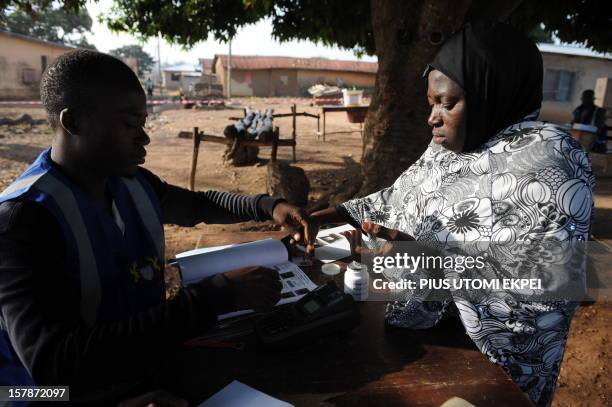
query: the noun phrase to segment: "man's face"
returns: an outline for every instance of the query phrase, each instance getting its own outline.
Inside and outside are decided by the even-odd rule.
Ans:
[[[433,142],[437,144],[441,144],[448,149],[458,153],[462,151],[464,145],[466,134],[466,127],[467,109],[466,102],[463,90],[458,84],[438,70],[432,70],[428,76],[428,90],[427,92],[428,102],[431,107],[431,112],[428,118],[428,124],[432,128]]]
[[[151,140],[143,128],[147,119],[146,98],[142,90],[125,91],[115,90],[107,90],[98,100],[99,106],[91,113],[79,119],[80,143],[79,149],[82,157],[89,161],[85,164],[103,176],[135,176],[138,165],[145,163],[146,154],[145,147]]]
[[[594,103],[594,96],[592,93],[588,92],[584,92],[581,97],[582,104],[583,104],[586,106],[592,106]]]

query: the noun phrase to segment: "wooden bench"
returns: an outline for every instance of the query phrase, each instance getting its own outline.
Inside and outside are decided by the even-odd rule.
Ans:
[[[317,128],[319,131],[320,123],[320,115],[306,112],[297,112],[296,104],[292,104],[290,113],[283,113],[273,114],[273,118],[292,117],[292,133],[290,139],[280,139],[278,126],[274,127],[272,142],[265,142],[258,140],[242,140],[238,141],[221,136],[211,135],[200,132],[198,127],[194,127],[193,132],[185,131],[179,132],[178,138],[193,139],[193,147],[192,160],[188,184],[189,190],[194,190],[195,178],[200,142],[208,142],[229,145],[239,142],[241,146],[272,147],[271,158],[272,163],[276,161],[278,147],[292,147],[292,156],[294,163],[296,160],[296,139],[297,135],[296,128],[297,116],[303,116],[317,119]],[[235,117],[230,117],[229,120],[240,120],[243,118]],[[246,109],[244,109],[244,114],[246,117]]]
[[[279,130],[276,125],[273,132],[273,137],[271,142],[265,142],[258,140],[240,140],[240,141],[229,139],[225,137],[206,134],[202,132],[196,126],[192,132],[180,132],[178,138],[193,139],[193,149],[191,166],[188,184],[189,190],[194,190],[196,172],[198,156],[201,142],[208,142],[227,145],[231,145],[235,142],[239,142],[241,146],[272,147],[271,156],[271,161],[275,162],[277,158],[277,151],[279,146],[295,147],[295,139],[279,139]]]
[[[299,116],[308,117],[312,118],[317,119],[317,134],[321,133],[320,132],[320,115],[306,112],[297,112],[297,108],[296,104],[293,104],[290,109],[291,109],[291,113],[276,113],[272,114],[272,117],[275,118],[292,117],[292,128],[291,139],[295,141],[297,137],[297,117]],[[247,114],[247,110],[246,107],[243,111],[243,117],[229,117],[230,120],[237,121],[243,119]],[[292,156],[293,162],[296,162],[296,142],[292,146]],[[280,143],[279,146],[283,146]]]

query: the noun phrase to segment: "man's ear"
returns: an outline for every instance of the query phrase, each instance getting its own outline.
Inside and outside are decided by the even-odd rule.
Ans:
[[[59,123],[62,128],[69,134],[74,136],[78,134],[76,122],[73,111],[65,107],[59,114]]]

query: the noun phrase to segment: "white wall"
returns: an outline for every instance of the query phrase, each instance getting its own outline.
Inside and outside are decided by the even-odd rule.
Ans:
[[[565,123],[571,121],[572,117],[572,111],[581,103],[580,99],[583,90],[595,88],[597,78],[612,76],[612,60],[608,59],[577,56],[547,53],[542,53],[543,57],[544,72],[548,69],[564,70],[575,72],[575,80],[571,100],[567,102],[543,101],[540,118],[544,120],[560,123]]]

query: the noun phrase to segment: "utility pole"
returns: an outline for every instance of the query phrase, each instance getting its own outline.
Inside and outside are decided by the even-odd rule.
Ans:
[[[157,51],[158,65],[159,81],[159,85],[160,93],[163,97],[163,73],[161,67],[161,62],[160,41],[160,36],[161,36],[160,32],[158,32],[157,41]]]
[[[232,54],[231,43],[232,39],[230,36],[229,41],[229,46],[228,65],[227,86],[227,96],[228,102],[231,97],[231,60]]]

